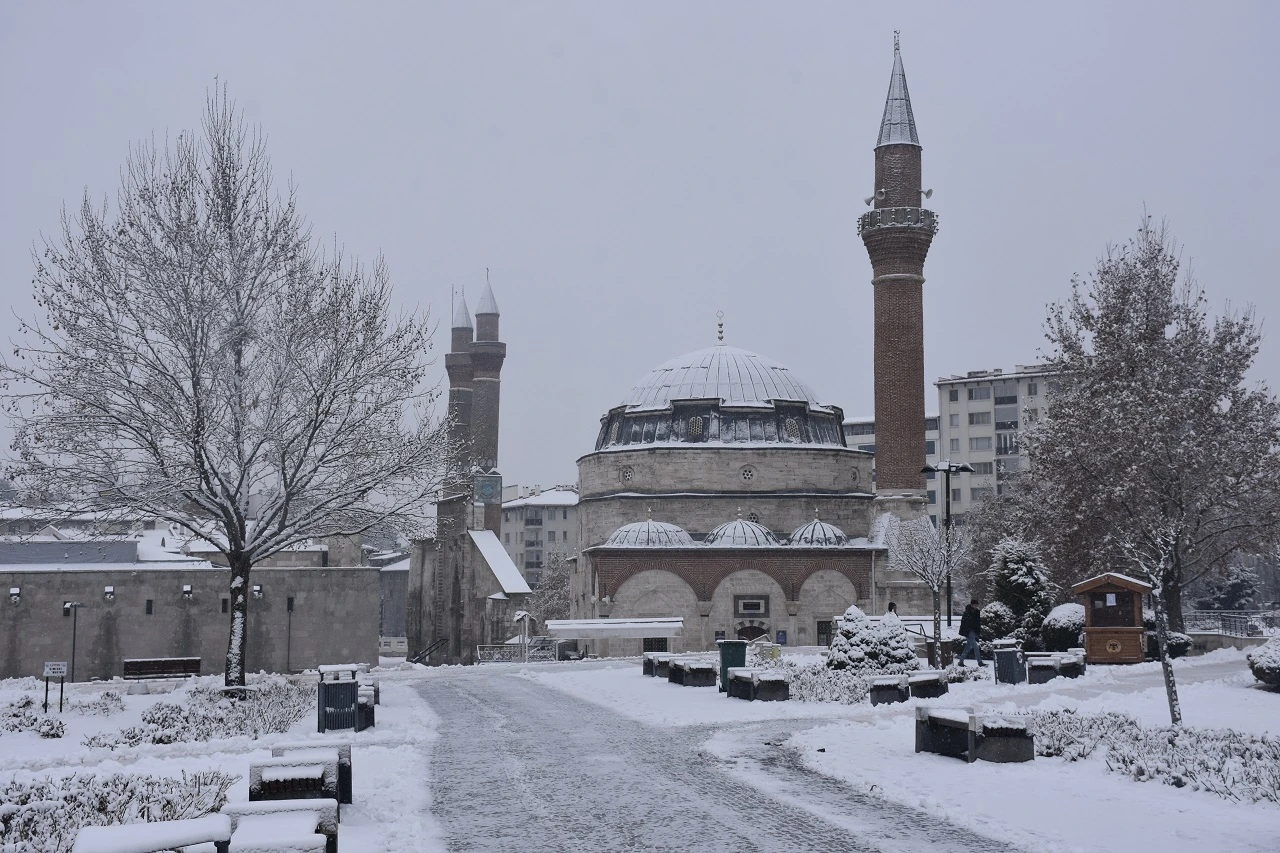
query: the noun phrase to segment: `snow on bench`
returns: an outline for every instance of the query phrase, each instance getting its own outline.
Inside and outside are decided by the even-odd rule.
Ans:
[[[315,812],[291,811],[281,813],[245,815],[240,818],[236,829],[232,835],[229,849],[231,853],[324,853],[329,839],[315,831],[318,820]]]
[[[227,803],[221,811],[231,819],[231,832],[236,831],[242,819],[255,816],[297,813],[308,815],[312,822],[312,831],[321,833],[326,840],[324,849],[329,853],[337,853],[337,843],[340,805],[337,801],[330,799],[306,799],[302,800],[281,800]]]
[[[912,684],[944,681],[946,677],[946,673],[941,670],[925,670],[909,673],[907,676],[909,684]]]
[[[309,765],[298,765],[291,764],[262,768],[259,777],[262,782],[275,782],[296,779],[306,779],[323,780],[324,772],[324,766],[319,764]]]
[[[214,814],[192,819],[109,826],[87,826],[80,829],[72,849],[73,853],[154,853],[171,850],[177,847],[213,842],[223,849],[231,837],[231,820],[227,815]]]
[[[250,763],[249,796],[250,801],[297,798],[326,798],[339,799],[338,780],[338,751],[334,749],[315,749],[290,752],[278,757],[266,758]]]
[[[973,715],[972,709],[956,708],[938,708],[922,707],[917,709],[917,718],[924,717],[948,724],[968,726]]]
[[[351,746],[349,741],[324,739],[313,741],[294,741],[278,743],[272,747],[272,757],[296,756],[294,754],[309,753],[315,750],[336,750],[338,765],[339,802],[349,805],[352,801],[352,769]],[[314,760],[313,756],[305,755],[304,760]],[[326,757],[321,763],[328,763],[327,752]]]

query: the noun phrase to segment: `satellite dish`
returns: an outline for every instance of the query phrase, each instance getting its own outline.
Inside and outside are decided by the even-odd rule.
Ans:
[[[933,189],[922,190],[922,194],[925,199],[930,199],[933,193]]]

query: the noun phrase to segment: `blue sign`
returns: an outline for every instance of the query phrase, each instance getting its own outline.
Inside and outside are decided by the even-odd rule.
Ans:
[[[787,632],[784,630],[777,630],[776,633],[776,643],[779,645],[787,645]]]
[[[714,639],[718,642],[726,640],[726,631],[722,630],[717,630],[714,635]]]

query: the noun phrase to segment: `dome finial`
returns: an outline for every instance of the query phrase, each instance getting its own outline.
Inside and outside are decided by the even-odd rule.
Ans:
[[[720,310],[716,313],[717,319],[717,337],[718,343],[724,343],[724,324],[723,320],[724,312]]]
[[[742,510],[740,506],[737,510],[737,518],[740,519],[742,518]]]
[[[819,520],[819,511],[817,507],[815,505],[814,512],[814,520],[817,521]]]
[[[895,52],[899,52],[899,42],[900,30],[894,30],[894,48]]]
[[[647,518],[652,521],[652,508],[653,507],[649,506],[646,508]]]

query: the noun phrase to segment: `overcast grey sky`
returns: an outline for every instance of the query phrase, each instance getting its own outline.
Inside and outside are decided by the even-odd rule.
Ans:
[[[476,292],[490,266],[509,352],[504,374],[500,465],[508,483],[574,482],[576,457],[591,450],[601,415],[656,363],[714,342],[716,310],[724,310],[729,343],[774,357],[852,417],[872,411],[870,266],[855,227],[872,185],[872,151],[889,80],[893,29],[899,30],[932,202],[943,223],[926,265],[926,360],[930,411],[938,375],[1033,361],[1041,345],[1045,303],[1065,297],[1072,272],[1087,271],[1107,242],[1126,239],[1146,209],[1170,220],[1214,306],[1253,304],[1274,330],[1280,318],[1275,272],[1279,61],[1275,3],[664,3],[18,3],[1,0],[0,19],[0,275],[5,301],[30,313],[31,244],[85,188],[112,195],[130,141],[194,126],[215,74],[266,132],[278,176],[292,175],[314,227],[364,258],[386,253],[401,300],[432,309],[447,327],[451,284]],[[1256,376],[1280,387],[1280,345],[1272,334],[1264,342]],[[0,337],[10,338],[16,323],[4,311]]]

